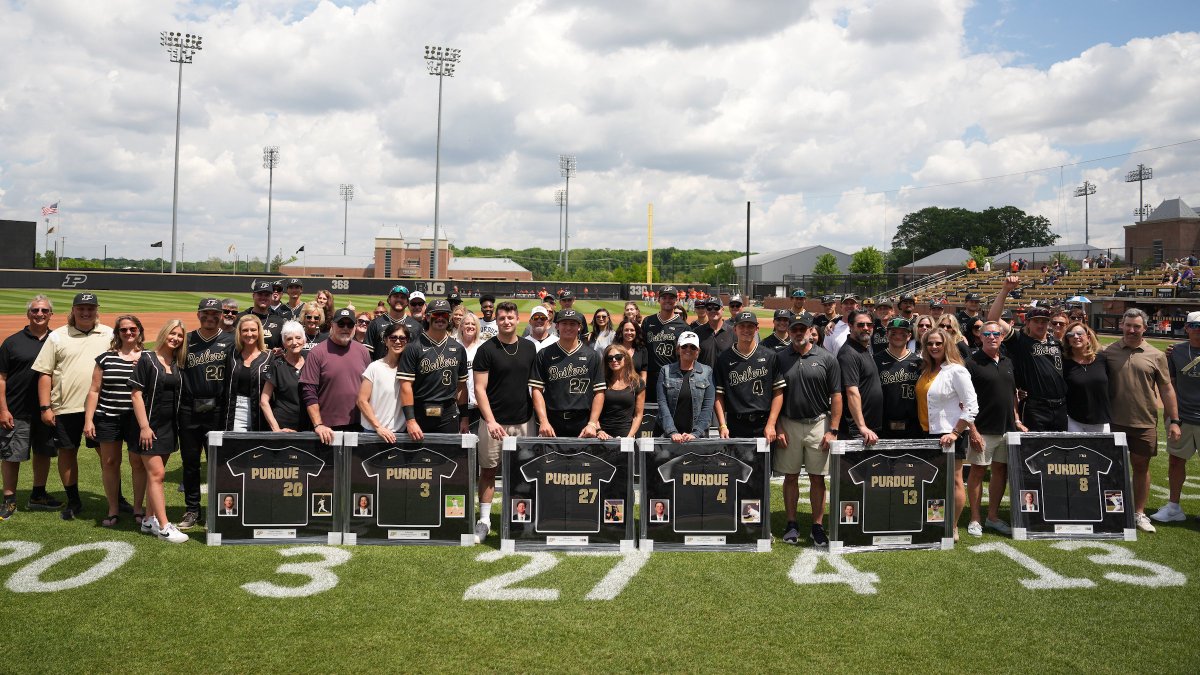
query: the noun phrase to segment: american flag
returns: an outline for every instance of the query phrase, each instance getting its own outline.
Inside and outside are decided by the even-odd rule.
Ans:
[[[45,216],[53,215],[58,213],[58,201],[50,205],[42,207],[42,215]]]

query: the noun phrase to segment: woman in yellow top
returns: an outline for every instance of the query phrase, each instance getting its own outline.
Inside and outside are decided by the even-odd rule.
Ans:
[[[927,332],[921,341],[922,372],[916,387],[918,414],[923,428],[933,437],[937,438],[943,447],[954,446],[955,462],[954,480],[955,504],[955,541],[959,540],[957,523],[965,504],[965,490],[962,477],[962,467],[965,461],[969,431],[972,438],[979,435],[973,424],[979,409],[970,375],[957,348],[953,348],[953,340],[949,333],[938,327]],[[968,528],[968,534],[982,536],[982,524],[972,521]],[[983,443],[980,437],[976,443]]]

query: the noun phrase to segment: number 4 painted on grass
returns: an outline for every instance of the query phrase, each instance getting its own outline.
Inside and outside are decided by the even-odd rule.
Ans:
[[[787,576],[797,585],[818,584],[846,584],[856,593],[865,595],[878,593],[874,585],[879,582],[878,574],[861,572],[839,554],[822,553],[811,549],[803,549]],[[828,563],[834,570],[833,572],[816,573],[816,568],[821,561]]]

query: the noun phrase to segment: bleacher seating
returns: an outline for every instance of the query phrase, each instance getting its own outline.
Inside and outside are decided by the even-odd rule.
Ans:
[[[1161,289],[1174,294],[1175,290],[1160,285],[1161,272],[1154,271],[1137,274],[1131,268],[1106,268],[1074,271],[1060,278],[1053,284],[1043,283],[1044,275],[1038,270],[1028,270],[1017,273],[1022,283],[1018,286],[1019,298],[1008,297],[1005,304],[1007,308],[1016,308],[1036,299],[1039,303],[1063,301],[1070,297],[1081,295],[1089,298],[1123,296],[1127,294],[1131,297],[1160,297]],[[984,306],[990,305],[998,293],[1002,291],[1007,271],[993,271],[961,276],[940,282],[921,291],[917,300],[923,303],[942,298],[950,305],[961,305],[967,293],[978,293]]]

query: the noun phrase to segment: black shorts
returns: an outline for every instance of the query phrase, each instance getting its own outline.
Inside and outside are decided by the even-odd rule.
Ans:
[[[968,446],[968,438],[966,432],[958,437],[954,444],[954,456],[955,460],[965,460],[966,458]],[[941,438],[944,434],[929,434],[929,438],[937,440]]]
[[[96,431],[96,442],[103,443],[123,442],[129,449],[134,449],[138,442],[139,430],[135,415],[131,412],[126,412],[119,415],[111,415],[100,413],[94,414],[93,421]]]
[[[52,440],[58,450],[78,450],[82,439],[87,447],[97,449],[98,443],[90,439],[83,439],[84,412],[67,414],[57,414],[55,427]]]

